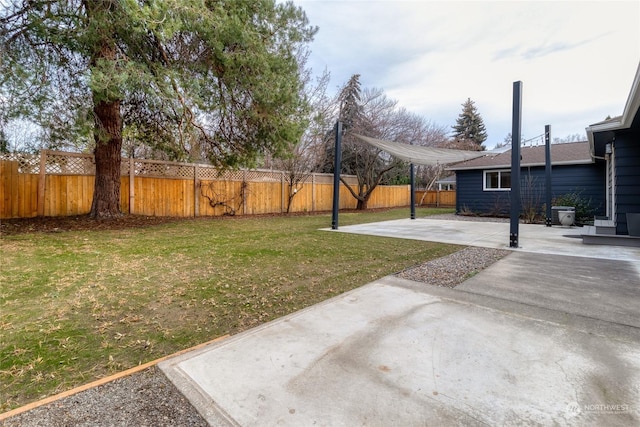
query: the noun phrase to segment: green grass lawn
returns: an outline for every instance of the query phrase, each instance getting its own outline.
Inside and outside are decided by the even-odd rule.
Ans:
[[[2,237],[0,277],[0,413],[5,411],[226,334],[233,334],[298,310],[408,267],[459,250],[455,245],[318,231],[331,226],[331,215],[187,220],[139,229],[20,234]],[[340,214],[340,226],[409,217],[407,208],[386,211]],[[417,209],[418,216],[452,211],[439,209]]]

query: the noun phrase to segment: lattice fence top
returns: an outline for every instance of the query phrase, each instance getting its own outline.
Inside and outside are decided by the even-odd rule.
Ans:
[[[73,175],[91,175],[95,174],[95,164],[94,157],[90,155],[85,155],[69,153],[52,152],[47,154],[46,159],[46,167],[45,172],[48,174]]]
[[[333,184],[333,180],[334,180],[333,174],[317,174],[315,177],[315,182],[321,184]]]
[[[213,167],[209,166],[203,166],[201,164],[198,168],[198,178],[204,180],[213,180],[220,179],[220,171],[217,169]]]
[[[320,174],[314,174],[314,182],[317,184],[333,184],[334,179],[333,174],[327,174],[324,173]],[[350,175],[342,175],[342,178],[346,180],[350,185],[357,185],[358,181],[356,176]]]
[[[28,174],[35,174],[39,173],[39,167],[40,157],[39,155],[22,153],[5,153],[0,155],[0,160],[16,162],[18,163],[18,172]]]
[[[77,153],[56,152],[48,151],[45,154],[45,168],[44,173],[53,175],[55,174],[62,175],[91,175],[95,174],[95,163],[92,155]],[[18,173],[36,174],[40,173],[41,154],[15,153],[7,153],[0,155],[0,160],[13,161],[18,163]]]
[[[135,159],[134,161],[134,172],[136,176],[162,177],[173,178],[182,178],[186,179],[194,177],[194,165],[145,160]],[[123,161],[124,167],[128,167],[129,161]]]
[[[246,181],[257,182],[257,181],[262,182],[280,182],[283,180],[283,176],[282,172],[278,171],[277,172],[271,171],[248,170],[246,173]]]
[[[258,182],[281,182],[286,181],[286,172],[270,170],[255,169],[251,170],[230,170],[222,171],[209,165],[182,163],[153,160],[123,158],[121,165],[121,176],[129,176],[132,161],[134,176],[182,179],[194,179],[196,173],[199,180],[220,180]],[[0,154],[0,160],[18,162],[18,172],[28,174],[39,174],[43,155],[46,175],[95,175],[95,163],[94,156],[90,154],[75,153],[52,151],[44,151],[40,154],[16,153],[6,153]],[[333,184],[333,174],[310,174],[304,181],[308,183],[312,181],[319,184]],[[342,176],[351,184],[357,183],[356,177],[351,176]]]
[[[214,168],[208,168],[203,170],[209,169],[209,175],[213,175],[215,178],[205,178],[203,175],[199,176],[200,179],[215,179],[233,181],[243,181],[245,175],[244,171],[240,170],[233,170],[221,171]]]

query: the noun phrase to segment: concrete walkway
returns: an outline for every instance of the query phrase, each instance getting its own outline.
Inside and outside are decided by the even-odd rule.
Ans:
[[[479,425],[590,425],[625,426],[640,425],[640,255],[636,248],[582,247],[579,239],[564,236],[575,230],[537,226],[521,227],[520,249],[453,289],[440,288],[389,276],[325,302],[160,364],[161,368],[212,425],[368,426]],[[508,243],[508,224],[434,220],[402,220],[341,228],[340,232],[362,233],[504,248]]]

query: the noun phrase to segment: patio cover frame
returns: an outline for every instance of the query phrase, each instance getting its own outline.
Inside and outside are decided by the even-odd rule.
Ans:
[[[411,145],[373,138],[357,134],[353,134],[357,138],[394,156],[410,163],[411,195],[411,213],[410,218],[415,220],[415,193],[414,164],[423,165],[441,165],[450,163],[454,163],[487,155],[487,152],[479,151],[470,151],[451,149],[445,149]],[[339,182],[339,178],[341,151],[342,125],[338,120],[335,127],[335,133],[336,137],[335,150],[334,185],[332,224],[332,229],[338,230]]]

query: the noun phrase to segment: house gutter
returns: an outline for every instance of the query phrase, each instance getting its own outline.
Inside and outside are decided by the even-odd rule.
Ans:
[[[592,159],[605,159],[595,155],[595,141],[594,134],[598,133],[611,132],[624,129],[630,127],[630,125],[625,127],[622,122],[622,120],[617,120],[604,123],[600,124],[592,125],[586,128],[587,137],[589,144],[589,149],[590,155]]]

